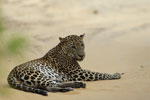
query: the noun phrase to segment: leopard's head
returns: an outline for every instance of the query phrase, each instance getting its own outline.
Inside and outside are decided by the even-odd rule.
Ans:
[[[62,50],[64,54],[65,54],[72,59],[79,61],[82,61],[84,59],[85,55],[85,50],[84,52],[85,46],[83,40],[85,34],[83,34],[79,36],[77,35],[71,35],[64,37],[66,38],[59,37],[60,43],[64,45],[62,45]]]

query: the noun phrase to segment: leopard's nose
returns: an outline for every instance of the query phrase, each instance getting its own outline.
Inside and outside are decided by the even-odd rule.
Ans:
[[[82,58],[85,56],[83,55],[77,55]]]

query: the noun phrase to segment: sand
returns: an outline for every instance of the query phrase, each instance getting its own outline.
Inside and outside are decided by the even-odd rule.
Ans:
[[[150,5],[150,0],[83,0],[18,0],[4,0],[2,5],[4,18],[5,18],[5,24],[8,30],[7,34],[18,33],[23,35],[29,38],[30,42],[30,47],[26,50],[24,59],[22,56],[16,61],[13,57],[6,60],[7,64],[8,71],[6,74],[15,66],[29,60],[37,58],[43,56],[47,51],[53,47],[59,42],[58,37],[64,37],[70,34],[75,34],[79,35],[85,32],[86,57],[83,62],[80,62],[80,64],[83,68],[101,72],[112,73],[118,72],[125,73],[120,80],[109,80],[103,81],[87,82],[87,89],[76,89],[75,91],[67,93],[49,93],[49,96],[45,97],[37,94],[29,93],[13,89],[9,87],[6,80],[7,76],[3,77],[1,86],[5,86],[11,93],[5,97],[0,95],[0,100],[67,100],[132,100],[150,100]]]

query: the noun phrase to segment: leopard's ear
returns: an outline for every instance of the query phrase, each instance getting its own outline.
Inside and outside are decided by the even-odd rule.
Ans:
[[[60,42],[64,42],[64,38],[60,37],[59,38]]]
[[[85,33],[81,34],[83,35],[80,35],[81,40],[83,40],[83,39],[85,35]]]

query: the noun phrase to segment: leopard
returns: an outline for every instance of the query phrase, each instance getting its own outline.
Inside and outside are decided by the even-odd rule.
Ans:
[[[84,69],[79,65],[79,62],[83,61],[85,57],[85,44],[83,40],[85,35],[86,34],[82,34],[80,35],[69,35],[63,38],[59,36],[59,42],[56,46],[51,49],[43,56],[39,58],[29,61],[28,61],[13,68],[10,72],[7,79],[8,83],[12,88],[28,92],[39,94],[44,96],[48,96],[48,92],[66,92],[73,91],[77,88],[86,88],[86,81],[108,80],[111,80],[120,79],[122,74],[120,73],[108,74],[110,73],[102,73]]]

